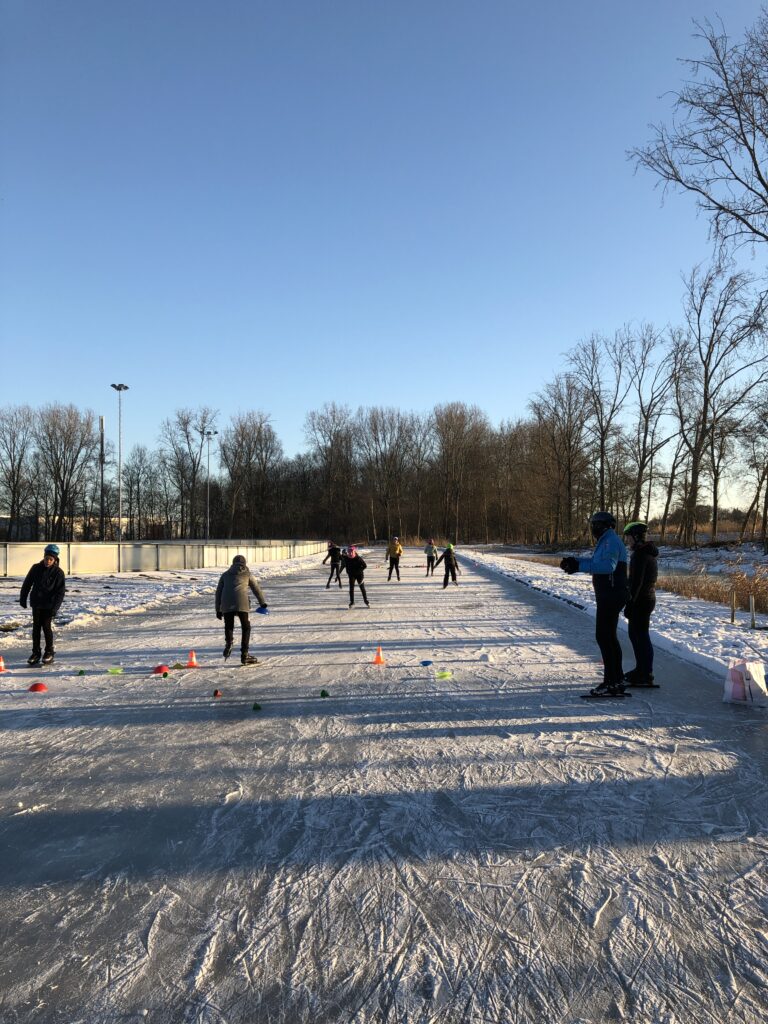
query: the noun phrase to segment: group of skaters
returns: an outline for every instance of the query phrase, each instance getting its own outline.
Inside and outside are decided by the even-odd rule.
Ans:
[[[355,602],[355,584],[357,583],[366,607],[370,606],[364,582],[364,573],[368,566],[357,550],[355,545],[343,547],[329,540],[327,553],[322,563],[324,565],[330,562],[330,572],[326,585],[328,590],[335,581],[342,588],[341,572],[346,572],[349,583],[349,608],[353,607]],[[441,556],[431,537],[424,550],[426,557],[426,576],[434,575],[434,568],[443,561],[445,568],[443,589],[447,588],[450,579],[457,586],[457,575],[460,571],[453,543],[448,543]],[[396,535],[388,543],[385,554],[385,562],[388,566],[387,582],[391,581],[394,572],[397,582],[400,582],[400,561],[404,549]]]
[[[589,692],[592,697],[621,697],[626,687],[655,687],[653,669],[654,651],[650,637],[650,619],[656,604],[656,592],[658,547],[647,539],[648,524],[640,521],[629,522],[623,529],[623,540],[616,532],[616,519],[609,511],[598,511],[591,517],[590,528],[596,544],[590,557],[567,556],[561,560],[560,567],[567,573],[585,572],[591,573],[596,603],[596,639],[604,665],[603,682]],[[622,650],[617,634],[618,621],[622,610],[627,620],[629,637],[636,660],[636,666],[627,673],[623,673]]]
[[[593,514],[589,523],[596,545],[590,557],[566,556],[559,565],[567,573],[591,573],[596,601],[596,639],[604,664],[603,682],[591,691],[591,696],[621,696],[626,686],[655,687],[653,671],[654,652],[650,637],[650,618],[655,607],[658,548],[647,539],[647,524],[636,520],[624,526],[623,539],[616,532],[616,518],[606,510]],[[66,593],[65,575],[59,564],[60,549],[55,543],[45,546],[42,561],[31,566],[20,591],[20,606],[32,609],[32,651],[27,664],[52,664],[55,654],[52,624]],[[219,580],[215,598],[216,617],[224,622],[225,639],[224,658],[228,660],[233,648],[235,618],[241,626],[241,664],[250,666],[258,661],[249,652],[250,632],[250,594],[258,601],[257,613],[268,614],[268,604],[243,555],[237,555]],[[330,540],[323,564],[331,562],[326,590],[335,582],[342,588],[342,571],[348,576],[350,609],[355,603],[356,585],[366,607],[371,607],[363,577],[368,566],[354,544],[342,548]],[[444,562],[444,590],[451,580],[456,586],[459,568],[453,544],[448,543],[440,556],[431,537],[425,548],[427,578],[434,575],[435,568]],[[621,647],[617,634],[618,621],[622,610],[628,621],[628,632],[637,664],[630,672],[623,673]],[[393,537],[386,550],[389,583],[394,573],[399,583],[403,548],[398,537]]]

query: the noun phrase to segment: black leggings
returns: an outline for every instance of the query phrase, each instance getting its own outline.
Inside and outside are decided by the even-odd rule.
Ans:
[[[32,610],[33,612],[33,627],[32,631],[33,651],[39,655],[41,648],[41,630],[45,639],[45,653],[54,653],[53,636],[52,625],[53,613],[52,609],[44,609],[36,608]]]
[[[596,612],[596,626],[595,637],[601,653],[604,667],[603,681],[612,684],[621,683],[623,679],[622,658],[622,650],[617,635],[618,618],[623,607],[614,599],[602,600],[598,598]]]
[[[656,603],[655,599],[634,602],[630,607],[628,621],[628,633],[636,659],[637,675],[641,678],[645,678],[651,675],[653,671],[654,651],[651,641],[649,631],[650,619]]]
[[[336,563],[331,562],[331,567],[330,574],[328,579],[327,586],[335,579],[341,586],[340,573],[340,562]]]
[[[396,571],[397,579],[400,580],[400,575],[399,564],[400,556],[391,556],[389,560],[389,565],[388,580],[391,579],[393,569]]]
[[[456,567],[455,565],[446,562],[444,568],[444,578],[443,589],[447,588],[450,577],[455,584],[457,582]]]
[[[358,580],[351,576],[349,578],[349,586],[350,604],[354,604],[354,594],[355,582],[357,582],[359,586],[361,594],[365,603],[368,603],[367,595],[364,583],[362,579]]]
[[[427,556],[427,575],[434,575],[434,569],[436,560],[435,556]]]
[[[225,641],[227,645],[233,644],[234,628],[234,621],[236,616],[239,618],[241,626],[241,654],[247,654],[249,649],[249,643],[251,628],[249,616],[249,612],[224,612],[225,637]]]

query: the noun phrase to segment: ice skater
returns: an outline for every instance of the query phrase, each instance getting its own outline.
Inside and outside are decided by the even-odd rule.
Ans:
[[[394,536],[387,546],[385,558],[389,558],[389,568],[387,581],[391,580],[393,570],[396,572],[397,580],[400,581],[400,571],[399,566],[400,558],[404,552],[397,536]]]
[[[342,555],[341,548],[332,541],[328,541],[328,552],[322,563],[324,566],[330,557],[331,569],[326,588],[329,589],[334,578],[334,575],[340,589],[342,587],[341,574],[341,565]]]
[[[355,583],[359,584],[358,585],[366,607],[370,607],[364,582],[364,574],[367,564],[364,560],[358,553],[355,545],[350,545],[347,550],[347,553],[344,559],[344,567],[349,579],[349,606],[351,609],[354,605],[355,589]]]
[[[22,608],[27,608],[27,599],[32,609],[33,620],[32,633],[32,652],[27,662],[30,666],[39,664],[41,660],[41,631],[45,639],[45,646],[42,656],[42,663],[46,665],[53,663],[55,655],[52,623],[60,608],[66,592],[66,584],[65,575],[59,564],[60,548],[55,544],[48,544],[44,550],[43,559],[31,567],[22,585],[19,602]]]
[[[435,564],[438,553],[437,547],[436,547],[432,538],[429,538],[428,542],[424,550],[427,561],[427,569],[426,576],[434,575]]]
[[[658,575],[658,549],[654,543],[646,540],[647,524],[636,520],[626,525],[623,534],[630,551],[628,585],[629,597],[623,613],[628,621],[628,635],[633,648],[636,664],[624,677],[626,684],[633,687],[656,687],[653,672],[654,651],[650,636],[650,619],[656,604],[656,594],[655,587]]]
[[[234,635],[234,620],[237,615],[241,626],[241,665],[257,664],[258,659],[249,653],[249,646],[251,627],[249,615],[250,609],[250,591],[254,594],[259,605],[259,612],[266,613],[268,606],[258,582],[250,572],[245,557],[241,555],[236,555],[229,569],[222,574],[218,583],[215,600],[216,615],[219,620],[224,620],[225,636],[224,658],[228,659],[232,651]]]
[[[614,697],[622,695],[625,687],[622,666],[622,649],[617,636],[618,618],[628,598],[627,577],[627,551],[622,539],[615,533],[616,521],[613,515],[606,511],[597,511],[590,519],[591,532],[597,543],[591,556],[579,558],[570,555],[561,560],[560,566],[566,573],[591,572],[596,603],[596,640],[603,659],[603,682],[591,690],[588,696],[597,697]]]
[[[436,562],[435,567],[444,561],[444,576],[443,589],[446,589],[450,578],[457,587],[458,585],[457,576],[457,572],[461,572],[457,560],[453,543],[448,543],[445,549]]]

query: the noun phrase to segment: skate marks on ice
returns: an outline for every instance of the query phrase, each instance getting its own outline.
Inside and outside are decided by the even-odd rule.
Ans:
[[[397,602],[407,603],[411,582],[404,580],[369,628],[327,608],[285,617],[286,660],[231,674],[226,706],[195,699],[194,672],[173,688],[118,712],[94,689],[91,712],[54,706],[36,719],[20,703],[15,726],[5,716],[3,793],[41,811],[0,817],[0,899],[8,952],[0,968],[0,1017],[15,1021],[133,1020],[217,1022],[463,1022],[758,1021],[765,1012],[766,824],[763,763],[748,751],[745,723],[725,709],[700,711],[638,699],[631,709],[580,707],[565,671],[594,672],[593,623],[549,618],[495,587],[484,600],[484,622],[470,627],[466,609],[439,602],[453,592],[417,592],[419,608],[398,624]],[[455,671],[439,682],[419,664],[425,658]],[[369,666],[375,639],[385,642],[386,669]],[[283,643],[276,630],[268,642],[277,656]],[[258,716],[249,713],[254,692],[264,707]],[[296,579],[291,594],[301,606],[302,581]],[[330,700],[312,698],[321,684],[331,692]],[[498,662],[479,658],[510,648]]]

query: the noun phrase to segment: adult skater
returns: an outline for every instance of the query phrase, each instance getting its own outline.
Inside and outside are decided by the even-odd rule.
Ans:
[[[241,555],[236,555],[229,569],[222,574],[218,583],[215,600],[216,615],[219,620],[224,620],[225,632],[225,647],[223,653],[225,659],[229,658],[233,645],[235,616],[239,617],[241,628],[241,665],[249,665],[257,663],[258,659],[248,653],[251,628],[249,616],[250,608],[250,591],[254,594],[259,604],[259,611],[265,613],[268,606],[257,580],[250,572],[245,557]]]
[[[399,566],[400,558],[404,552],[397,536],[394,536],[387,546],[385,558],[389,558],[389,568],[387,581],[391,580],[393,570],[396,572],[397,580],[400,581],[400,573]]]
[[[364,572],[367,567],[367,563],[364,560],[358,553],[355,545],[349,545],[346,556],[344,560],[344,567],[349,579],[349,607],[354,607],[355,583],[359,584],[358,585],[366,607],[370,607],[364,582]]]
[[[428,542],[424,550],[427,560],[427,569],[426,576],[434,575],[435,564],[438,553],[437,547],[436,547],[432,538],[429,538]]]
[[[31,567],[22,585],[19,602],[22,608],[27,608],[27,599],[32,609],[33,620],[32,633],[32,652],[27,662],[30,666],[39,664],[41,660],[41,631],[45,639],[45,646],[41,661],[46,665],[53,663],[55,654],[52,623],[60,608],[66,592],[65,575],[59,564],[60,548],[55,544],[48,544],[44,550],[43,559]]]
[[[634,651],[636,667],[625,674],[624,679],[629,686],[640,687],[655,687],[653,671],[654,652],[649,631],[650,619],[656,603],[655,586],[658,574],[658,549],[654,543],[646,540],[647,524],[636,520],[626,525],[623,534],[630,551],[629,574],[628,581],[629,597],[623,613],[628,621],[628,634]]]
[[[330,557],[331,569],[326,588],[329,589],[334,576],[340,588],[342,587],[341,576],[341,563],[342,555],[341,548],[332,541],[328,541],[328,552],[322,564],[325,565]]]
[[[435,565],[439,565],[443,560],[445,565],[444,576],[443,589],[447,588],[450,576],[454,584],[458,586],[457,575],[457,569],[460,573],[453,543],[448,543],[445,549],[438,559]]]
[[[598,511],[591,517],[590,524],[592,535],[597,542],[591,557],[578,558],[569,556],[562,559],[560,565],[566,573],[585,572],[591,573],[596,602],[596,640],[602,656],[604,668],[602,683],[590,691],[590,696],[603,697],[620,695],[624,690],[624,681],[622,668],[622,651],[617,635],[617,629],[619,616],[627,601],[627,550],[622,540],[615,532],[616,521],[613,515],[606,511]]]

